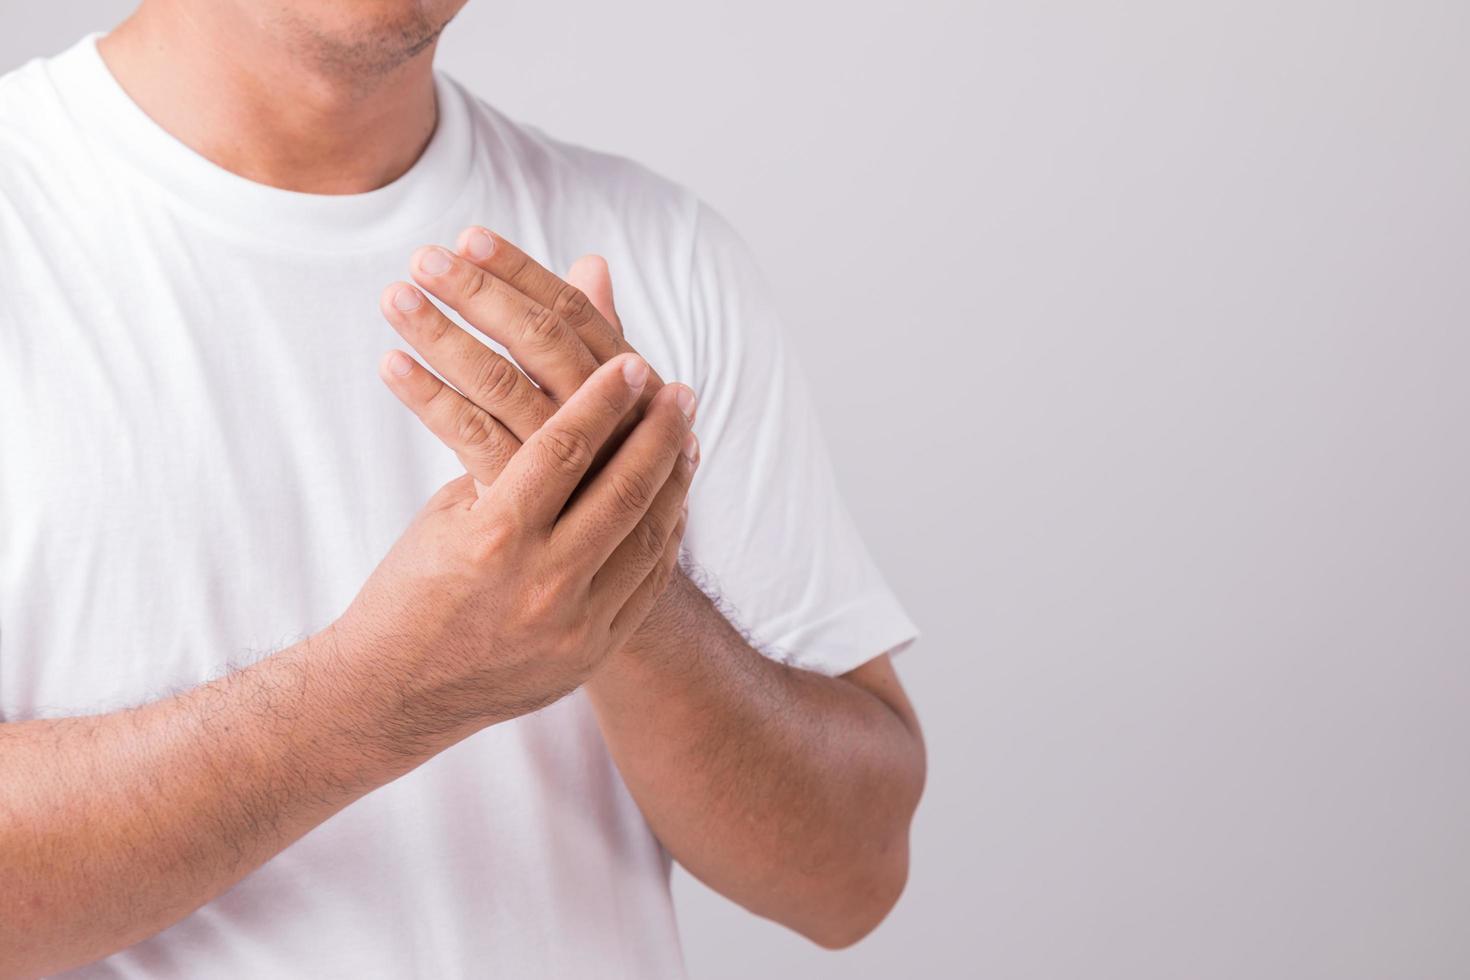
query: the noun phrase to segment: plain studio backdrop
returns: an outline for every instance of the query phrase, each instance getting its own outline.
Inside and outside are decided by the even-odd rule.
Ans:
[[[880,931],[850,951],[830,954],[739,910],[680,873],[675,886],[694,977],[1185,978],[1450,978],[1470,973],[1470,288],[1470,5],[1447,2],[792,2],[788,0],[474,0],[444,37],[441,64],[503,110],[567,139],[630,155],[696,189],[742,228],[781,294],[857,521],[926,635],[899,663],[925,723],[932,763],[907,895]],[[131,5],[113,0],[44,4],[4,0],[0,68],[112,25]]]

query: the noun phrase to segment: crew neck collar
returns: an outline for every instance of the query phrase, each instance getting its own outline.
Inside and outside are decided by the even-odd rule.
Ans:
[[[165,130],[131,99],[108,68],[96,44],[101,35],[94,32],[51,61],[51,77],[68,109],[85,127],[90,136],[106,141],[132,168],[222,230],[297,250],[358,251],[399,243],[438,220],[466,189],[473,168],[474,152],[469,96],[451,79],[437,71],[434,75],[438,120],[428,145],[409,170],[384,187],[360,194],[328,195],[287,190],[252,181],[216,165]]]

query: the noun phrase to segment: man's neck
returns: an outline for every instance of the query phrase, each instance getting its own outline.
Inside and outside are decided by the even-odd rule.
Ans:
[[[427,144],[437,121],[432,68],[435,40],[397,64],[348,63],[312,46],[311,40],[242,16],[236,4],[146,1],[130,18],[98,43],[102,57],[127,94],[164,129],[218,166],[254,181],[290,190],[324,194],[360,193],[383,187],[409,169]]]

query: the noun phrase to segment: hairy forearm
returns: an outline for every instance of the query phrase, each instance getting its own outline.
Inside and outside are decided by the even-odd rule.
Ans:
[[[32,976],[91,961],[145,938],[188,915],[351,801],[411,769],[461,733],[421,731],[406,739],[394,705],[356,663],[366,658],[341,658],[329,631],[222,679],[134,709],[97,716],[15,722],[0,727],[0,976]]]
[[[627,783],[661,841],[682,864],[703,881],[754,912],[778,920],[825,945],[846,945],[873,928],[895,901],[907,874],[907,831],[924,779],[924,749],[914,721],[856,683],[783,666],[755,652],[690,580],[679,575],[640,631],[587,685],[605,737]]]

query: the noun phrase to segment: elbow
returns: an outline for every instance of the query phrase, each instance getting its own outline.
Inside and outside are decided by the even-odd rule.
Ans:
[[[889,822],[890,830],[881,844],[868,850],[866,858],[847,865],[847,873],[833,877],[827,890],[830,897],[823,904],[826,914],[797,927],[797,931],[822,948],[832,950],[848,949],[868,936],[886,919],[898,902],[908,882],[910,862],[909,831],[926,782],[926,759],[921,737],[915,731],[908,763],[901,770],[904,776],[890,797],[895,803]]]
[[[797,931],[821,948],[835,951],[852,947],[870,934],[885,920],[897,903],[907,885],[909,864],[907,835],[892,854],[842,881],[841,886],[828,905],[828,913],[813,921],[802,924]]]

